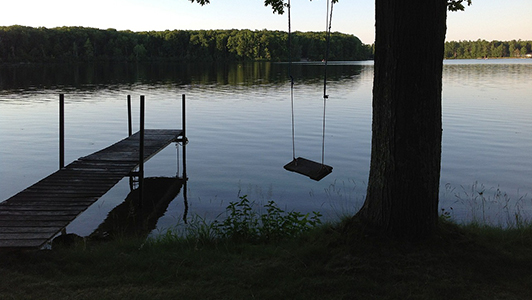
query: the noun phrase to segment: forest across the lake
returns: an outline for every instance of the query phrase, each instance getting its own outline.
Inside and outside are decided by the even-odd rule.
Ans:
[[[175,30],[138,32],[80,27],[37,28],[17,25],[0,27],[0,63],[43,62],[127,61],[201,61],[205,62],[252,61],[320,61],[324,59],[327,48],[326,32],[294,32],[289,44],[287,32],[266,30]],[[480,39],[476,41],[446,41],[445,46],[445,59],[503,58],[532,58],[532,41],[517,40],[507,41],[488,41]],[[366,60],[373,59],[374,44],[364,44],[355,35],[333,32],[330,38],[328,59],[340,61]],[[292,51],[288,51],[291,44]]]
[[[481,39],[474,41],[450,41],[445,43],[445,59],[466,59],[489,58],[532,58],[532,41],[517,40],[507,41],[488,41]]]
[[[288,51],[288,33],[283,31],[257,30],[175,30],[138,32],[78,27],[38,28],[15,25],[0,28],[0,62],[47,62],[106,61],[151,61],[156,60],[189,61],[283,61],[289,60],[322,61],[325,57],[327,45],[326,32],[294,32],[290,42],[292,51]],[[330,35],[329,60],[364,60],[372,58],[372,46],[364,44],[354,35],[335,32]]]

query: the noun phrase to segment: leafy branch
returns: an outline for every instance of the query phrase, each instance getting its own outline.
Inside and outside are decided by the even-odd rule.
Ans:
[[[280,14],[284,14],[284,8],[289,5],[283,1],[285,0],[265,0],[264,5],[272,7],[274,13]],[[449,11],[461,11],[465,10],[465,6],[461,3],[466,2],[469,7],[472,3],[472,0],[449,0],[447,5]],[[189,0],[193,3],[196,2],[203,6],[210,3],[210,0]],[[332,3],[337,3],[339,0],[332,0]]]
[[[287,2],[286,4],[284,0],[265,0],[264,3],[265,6],[271,6],[273,10],[273,12],[282,15],[284,12],[284,8],[289,6]],[[192,3],[196,2],[203,6],[203,5],[211,3],[210,2],[210,0],[190,0]],[[339,1],[337,0],[332,0],[332,3],[336,3]]]
[[[451,11],[463,11],[465,10],[465,6],[461,3],[466,2],[469,7],[472,3],[472,0],[448,0],[448,10]]]

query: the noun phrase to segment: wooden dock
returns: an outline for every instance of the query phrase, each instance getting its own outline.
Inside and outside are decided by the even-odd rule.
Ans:
[[[3,202],[0,203],[0,248],[39,248],[59,233],[71,222],[115,185],[123,178],[131,175],[140,163],[140,135],[138,131],[137,133],[93,154],[80,158]],[[144,134],[143,160],[146,161],[171,143],[181,139],[185,140],[184,130],[151,130],[145,129]]]

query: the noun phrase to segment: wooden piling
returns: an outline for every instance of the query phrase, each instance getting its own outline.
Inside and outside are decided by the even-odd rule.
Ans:
[[[186,114],[185,109],[186,107],[185,94],[182,94],[182,129],[183,149],[183,173],[182,177],[185,181],[187,180],[186,165],[186,146],[187,142],[186,131]]]
[[[132,134],[132,118],[131,101],[131,95],[127,95],[127,100],[128,118],[128,136],[131,136]]]
[[[144,132],[145,118],[144,120],[145,114],[145,96],[141,94],[140,99],[140,126],[139,135],[140,133],[139,142],[139,189],[138,187],[139,195],[139,206],[142,207],[143,200],[144,170]]]
[[[59,97],[59,169],[62,169],[64,166],[65,143],[64,138],[64,94],[60,94]]]

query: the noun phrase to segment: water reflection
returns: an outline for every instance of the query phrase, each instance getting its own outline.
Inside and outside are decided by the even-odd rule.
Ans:
[[[526,87],[528,88],[529,83],[528,81],[532,74],[532,64],[482,64],[478,63],[465,65],[461,64],[447,64],[444,66],[443,73],[444,82],[449,83],[461,84],[461,85],[474,83],[474,87],[479,88],[494,88],[498,90],[503,89],[515,89],[516,85]]]
[[[133,189],[124,201],[109,212],[107,217],[88,237],[93,240],[104,240],[128,237],[139,237],[143,238],[147,237],[150,232],[155,229],[159,218],[164,215],[169,205],[176,197],[179,193],[183,185],[183,180],[179,178],[158,177],[144,178],[144,195],[142,198],[142,205],[139,201],[139,189]]]
[[[68,107],[68,154],[73,160],[114,142],[126,132],[125,96],[146,94],[149,101],[147,124],[153,128],[172,128],[177,122],[176,98],[185,93],[189,102],[188,116],[191,140],[187,162],[191,179],[189,183],[190,214],[207,218],[219,216],[229,201],[236,200],[239,191],[258,201],[274,200],[284,208],[306,212],[319,211],[334,218],[345,211],[350,214],[364,198],[371,146],[371,107],[373,67],[370,63],[330,63],[328,68],[330,97],[327,107],[326,163],[335,167],[333,173],[319,182],[283,170],[282,166],[292,157],[290,122],[290,87],[287,74],[287,63],[252,63],[223,65],[137,64],[58,66],[3,66],[0,70],[0,179],[0,200],[5,199],[45,176],[56,169],[57,93],[67,92],[67,101],[76,102]],[[526,204],[530,207],[532,156],[532,128],[529,78],[532,74],[532,60],[496,62],[475,60],[468,62],[445,61],[443,77],[443,137],[441,186],[451,185],[457,190],[476,182],[508,192],[513,200],[526,193]],[[296,78],[296,154],[319,161],[321,145],[323,70],[318,62],[293,64],[293,72]],[[167,163],[175,158],[175,151],[168,150],[157,155],[149,163],[150,176],[174,176],[176,170]],[[184,209],[180,201],[170,205],[165,215],[159,221],[157,228],[168,228],[181,221]],[[467,219],[468,207],[461,207],[454,195],[447,197],[442,192],[441,207],[453,207],[457,219]],[[117,199],[121,200],[130,190],[125,188]],[[350,191],[355,182],[358,186],[355,193]]]
[[[74,88],[84,90],[105,89],[116,85],[149,84],[168,84],[174,86],[199,85],[236,85],[253,86],[259,84],[278,84],[287,81],[287,64],[279,63],[257,62],[233,64],[199,63],[192,64],[180,63],[93,63],[61,64],[31,64],[5,65],[0,68],[0,89],[3,93],[7,91],[49,89],[67,89]],[[319,82],[323,72],[322,68],[317,68],[315,63],[301,63],[293,65],[292,72],[295,78],[302,83],[310,83]],[[363,65],[347,64],[331,64],[328,68],[328,76],[331,81],[340,80],[348,74],[352,76],[361,73]]]

